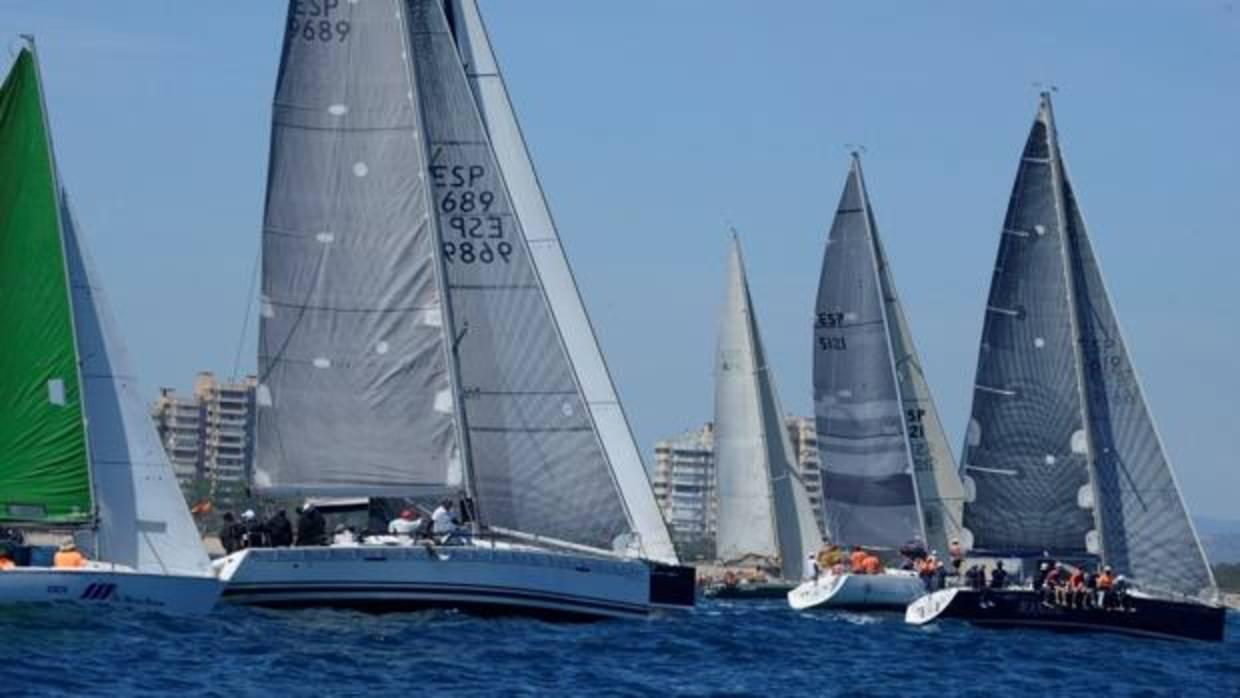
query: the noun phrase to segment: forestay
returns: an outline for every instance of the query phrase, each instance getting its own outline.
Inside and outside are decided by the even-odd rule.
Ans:
[[[759,332],[746,277],[738,239],[733,236],[728,259],[726,291],[716,363],[714,450],[718,505],[717,557],[723,564],[760,560],[778,566],[785,579],[802,577],[805,558],[821,546],[821,538],[789,438]]]
[[[912,456],[908,442],[885,299],[880,278],[874,224],[858,158],[854,156],[825,249],[814,319],[814,394],[823,485],[824,507],[828,535],[835,543],[895,547],[914,539],[926,539],[913,475]]]
[[[630,522],[647,556],[671,563],[677,561],[668,531],[658,508],[641,458],[580,296],[525,143],[501,73],[475,0],[448,0],[448,16],[468,78],[524,236],[533,266],[541,281],[603,452],[626,506]]]

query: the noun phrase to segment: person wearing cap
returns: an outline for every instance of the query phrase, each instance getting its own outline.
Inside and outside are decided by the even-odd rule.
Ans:
[[[404,509],[397,518],[393,519],[389,524],[388,529],[389,534],[405,537],[412,537],[418,529],[421,523],[420,518],[415,516],[414,511],[410,509]]]
[[[1111,565],[1106,565],[1098,576],[1096,581],[1097,591],[1097,606],[1102,609],[1109,609],[1113,604],[1112,592],[1115,580],[1113,575],[1113,571]]]
[[[269,547],[269,532],[263,522],[258,519],[254,511],[250,509],[242,513],[242,523],[244,530],[241,539],[241,548],[252,548]]]
[[[66,540],[59,547],[58,552],[54,555],[53,562],[53,568],[80,568],[85,566],[87,559],[81,552],[77,550],[76,546],[72,540]]]

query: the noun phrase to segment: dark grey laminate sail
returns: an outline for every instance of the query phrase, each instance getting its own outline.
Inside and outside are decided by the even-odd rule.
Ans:
[[[967,438],[965,466],[975,498],[965,507],[965,522],[977,548],[1044,550],[1063,556],[1091,553],[1148,588],[1193,595],[1213,592],[1214,582],[1148,410],[1110,302],[1076,199],[1064,170],[1049,95],[1043,95],[1018,176],[1003,236],[984,330],[973,411]]]
[[[824,511],[829,538],[838,543],[896,547],[914,538],[926,538],[920,512],[894,359],[885,299],[879,272],[873,221],[858,159],[854,157],[826,245],[814,319],[814,395],[823,483]]]

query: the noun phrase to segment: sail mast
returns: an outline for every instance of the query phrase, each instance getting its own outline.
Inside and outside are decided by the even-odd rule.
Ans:
[[[76,374],[86,461],[91,504],[90,526],[92,530],[98,529],[98,499],[95,484],[93,454],[85,407],[85,386],[83,380],[76,322],[72,309],[73,302],[66,250],[63,210],[64,204],[45,95],[39,58],[34,35],[23,33],[22,38],[28,43],[35,75],[35,85],[38,95],[53,189],[56,224],[61,246],[61,261],[65,292],[70,310],[69,321],[73,344],[74,366]]]
[[[864,210],[864,223],[871,249],[870,259],[877,291],[880,296],[880,307],[883,326],[883,335],[886,343],[888,364],[896,391],[900,392],[900,382],[895,365],[895,357],[891,336],[892,329],[878,261],[879,251],[876,238],[876,232],[867,191],[861,166],[859,152],[855,150],[851,153],[852,165],[856,171],[861,203]],[[917,515],[918,525],[921,541],[928,545],[925,523],[925,513],[923,509],[908,432],[907,415],[903,407],[903,397],[901,394],[900,411],[901,437],[907,461]]]
[[[1044,90],[1041,94],[1041,107],[1045,114],[1049,164],[1051,171],[1052,193],[1060,236],[1060,245],[1069,313],[1069,321],[1073,351],[1073,366],[1083,427],[1089,483],[1092,499],[1091,511],[1096,531],[1099,556],[1105,564],[1107,560],[1102,518],[1100,493],[1098,489],[1090,409],[1085,389],[1084,367],[1081,351],[1081,339],[1079,311],[1076,300],[1077,292],[1070,262],[1068,224],[1064,194],[1064,180],[1050,93]],[[1089,548],[1087,535],[1086,547],[1087,553]]]
[[[459,346],[466,338],[468,324],[458,332],[453,316],[451,295],[449,291],[448,273],[439,238],[440,224],[438,207],[435,201],[434,188],[428,181],[422,188],[428,211],[427,223],[434,232],[431,249],[435,262],[435,275],[443,318],[442,327],[445,345],[448,352],[448,372],[457,426],[457,441],[466,493],[473,505],[473,514],[480,523],[481,517],[481,504],[478,497],[465,404],[465,396],[461,387]],[[427,121],[424,104],[416,84],[417,65],[414,61],[414,52],[409,40],[411,28],[408,9],[398,0],[393,0],[401,26],[401,39],[405,58],[402,62],[406,75],[410,99],[413,103],[421,136],[415,129],[414,136],[428,166],[432,161],[425,125]]]

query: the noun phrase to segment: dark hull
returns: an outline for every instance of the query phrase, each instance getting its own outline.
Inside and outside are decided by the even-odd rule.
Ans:
[[[1111,632],[1158,638],[1220,641],[1224,639],[1226,608],[1192,601],[1176,601],[1132,596],[1126,600],[1127,610],[1073,609],[1044,603],[1039,595],[1031,590],[989,591],[986,597],[987,605],[983,606],[981,592],[961,589],[939,618],[952,618],[990,627],[1033,627],[1067,631]]]
[[[705,588],[703,594],[708,598],[734,600],[753,600],[786,599],[788,593],[795,588],[797,584],[781,582],[765,582],[765,583],[726,585],[713,585]]]

